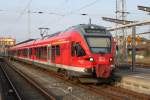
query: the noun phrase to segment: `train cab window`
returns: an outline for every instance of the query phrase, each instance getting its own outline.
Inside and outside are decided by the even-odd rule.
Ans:
[[[79,43],[75,43],[74,45],[73,43],[72,50],[72,56],[76,55],[78,57],[85,56],[86,54],[84,50]]]
[[[74,42],[72,42],[71,47],[71,55],[74,56],[75,56],[76,52],[75,54],[75,46]]]
[[[56,55],[59,56],[60,54],[60,46],[58,45],[56,45]]]

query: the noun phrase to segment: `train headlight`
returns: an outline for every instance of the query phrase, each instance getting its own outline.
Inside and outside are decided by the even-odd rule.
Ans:
[[[110,58],[109,61],[112,62],[113,60],[113,58]]]
[[[94,62],[94,58],[93,57],[89,57],[84,59],[87,60],[91,62]]]
[[[89,61],[93,62],[94,60],[95,59],[91,57],[90,56]]]

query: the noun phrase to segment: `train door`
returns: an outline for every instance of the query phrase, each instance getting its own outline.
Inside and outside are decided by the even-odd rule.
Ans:
[[[60,45],[54,45],[56,46],[52,46],[51,51],[52,55],[51,53],[51,57],[52,63],[61,64],[62,60],[61,57],[62,59],[61,52]]]
[[[51,52],[51,46],[49,44],[47,47],[47,55],[48,53],[47,60],[49,64],[50,62],[51,56],[50,58]]]
[[[61,56],[62,58],[61,53],[61,48],[60,50],[61,46],[59,43],[57,46],[56,44],[56,48],[55,46],[56,50],[55,61],[55,63],[60,64],[61,64],[62,60],[61,62]]]
[[[52,46],[51,49],[51,59],[52,63],[55,63],[55,48],[56,50],[55,46]]]

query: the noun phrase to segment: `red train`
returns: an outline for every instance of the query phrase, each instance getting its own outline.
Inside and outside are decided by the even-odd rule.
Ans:
[[[52,69],[58,72],[63,72],[66,74],[64,75],[79,77],[87,76],[91,76],[100,79],[106,79],[110,77],[113,69],[115,66],[114,62],[115,50],[115,44],[114,40],[112,36],[104,27],[96,25],[90,24],[82,24],[75,26],[71,27],[66,30],[62,32],[58,32],[58,33],[47,36],[45,39],[35,40],[17,45],[9,49],[10,54],[15,58],[41,66],[46,67],[50,69]]]

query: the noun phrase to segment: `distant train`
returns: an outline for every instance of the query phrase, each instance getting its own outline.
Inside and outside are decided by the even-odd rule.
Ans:
[[[54,70],[58,72],[62,72],[66,75],[69,76],[80,77],[91,76],[98,79],[106,79],[110,77],[112,73],[112,71],[115,67],[114,61],[115,59],[115,49],[116,45],[115,44],[114,39],[112,36],[104,27],[92,24],[82,24],[75,26],[71,27],[66,30],[62,32],[58,32],[58,33],[47,36],[45,39],[35,40],[17,45],[11,48],[10,47],[9,54],[12,56],[16,59],[17,59],[30,63],[40,66],[46,67],[50,69]]]

